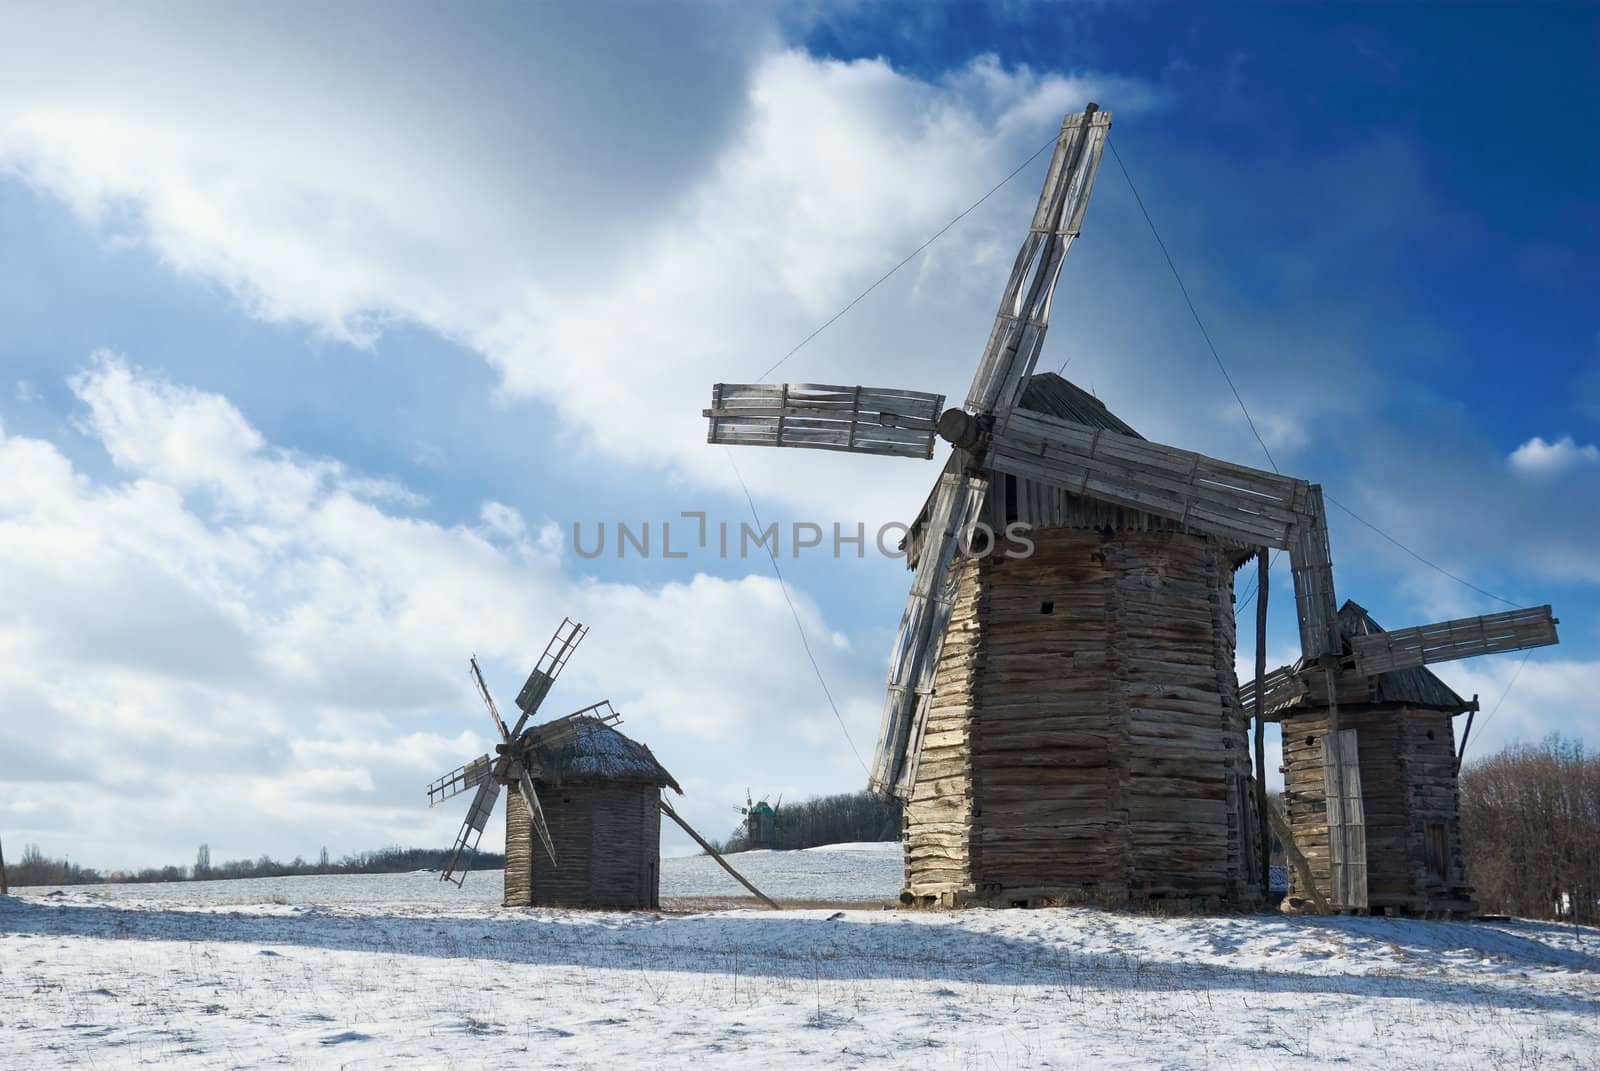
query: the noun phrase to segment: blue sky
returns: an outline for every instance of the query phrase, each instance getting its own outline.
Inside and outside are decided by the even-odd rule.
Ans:
[[[712,381],[752,379],[1050,138],[1063,113],[1093,99],[1115,114],[1112,138],[1276,460],[1449,573],[1521,604],[1553,603],[1563,624],[1560,648],[1445,667],[1440,675],[1499,711],[1476,728],[1473,751],[1553,731],[1593,735],[1600,505],[1600,151],[1595,145],[1600,17],[1579,8],[810,5],[777,11],[754,6],[482,7],[469,19],[426,7],[237,9],[201,22],[183,7],[12,11],[0,44],[0,529],[10,560],[0,575],[0,836],[112,867],[185,858],[204,840],[218,858],[447,841],[460,814],[418,805],[423,784],[489,744],[464,668],[477,650],[504,704],[563,614],[595,627],[550,702],[562,712],[608,696],[684,785],[690,819],[720,834],[747,787],[791,796],[859,787],[865,778],[817,684],[765,559],[577,557],[571,527],[671,521],[686,509],[737,525],[749,515],[736,476],[698,419]],[[1148,436],[1253,465],[1264,462],[1114,159],[1109,154],[1061,283],[1045,357]],[[788,378],[964,392],[1042,174],[1039,161],[782,366]],[[783,561],[799,615],[857,749],[870,759],[886,653],[909,579],[898,562],[811,554]],[[877,526],[915,512],[934,467],[913,461],[746,450],[736,461],[766,521]],[[1499,608],[1333,510],[1338,588],[1392,627]],[[1278,661],[1295,650],[1287,570],[1275,572],[1270,648]]]

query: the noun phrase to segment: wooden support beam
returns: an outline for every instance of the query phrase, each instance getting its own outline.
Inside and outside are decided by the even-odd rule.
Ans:
[[[0,845],[0,895],[7,895],[9,891],[5,868],[3,853],[3,845]]]
[[[1264,718],[1263,699],[1265,694],[1267,613],[1270,564],[1268,548],[1258,547],[1258,571],[1256,625],[1256,676],[1253,739],[1257,812],[1260,817],[1260,827],[1258,834],[1261,844],[1260,857],[1263,896],[1270,892],[1270,820],[1267,814],[1268,803],[1265,782]]]
[[[664,798],[659,798],[658,802],[661,810],[687,833],[728,873],[750,892],[767,906],[775,910],[781,910],[778,904],[765,895],[733,868],[714,847],[697,833],[672,807]]]
[[[1317,888],[1308,862],[1295,843],[1291,828],[1276,806],[1269,803],[1267,811],[1272,828],[1276,831],[1284,847],[1286,855],[1309,894],[1310,898],[1319,914],[1331,914],[1330,905]]]
[[[1469,710],[1466,722],[1456,758],[1456,768],[1459,773],[1464,754],[1478,707],[1479,696],[1475,693],[1472,700],[1472,706]]]

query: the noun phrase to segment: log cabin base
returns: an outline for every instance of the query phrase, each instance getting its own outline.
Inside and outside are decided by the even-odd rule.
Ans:
[[[1036,548],[1029,559],[980,558],[961,564],[955,608],[936,676],[919,767],[904,819],[905,885],[900,902],[915,907],[1090,905],[1192,911],[1255,908],[1263,901],[1250,815],[1250,757],[1234,671],[1233,569],[1250,555],[1186,532],[1063,527],[1030,532]]]

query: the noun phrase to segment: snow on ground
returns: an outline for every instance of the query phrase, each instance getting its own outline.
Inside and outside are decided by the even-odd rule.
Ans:
[[[1075,909],[931,913],[876,909],[638,913],[507,911],[481,901],[204,904],[182,884],[147,888],[144,897],[103,896],[94,888],[0,898],[0,1066],[393,1067],[557,1066],[561,1068],[888,1066],[925,1068],[1140,1067],[1600,1067],[1600,931],[1532,922],[1471,923],[1236,916],[1166,918]],[[804,871],[825,855],[866,866],[867,851],[768,854],[769,866]]]

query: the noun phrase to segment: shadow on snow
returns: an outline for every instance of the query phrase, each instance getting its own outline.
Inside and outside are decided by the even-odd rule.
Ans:
[[[1480,977],[1430,977],[1360,964],[1365,973],[1327,974],[1182,961],[1184,950],[1168,950],[1166,962],[1074,950],[1072,926],[1051,927],[1049,911],[1027,912],[1037,932],[1024,937],[944,924],[945,916],[906,914],[865,922],[844,918],[719,914],[685,916],[544,910],[480,917],[358,913],[300,906],[282,914],[132,908],[76,902],[59,904],[0,897],[0,933],[144,941],[225,942],[274,949],[304,948],[546,966],[732,974],[754,977],[1062,987],[1067,990],[1236,990],[1259,994],[1363,996],[1542,1011],[1600,1014],[1600,995],[1540,993],[1486,983],[1526,966],[1600,974],[1600,956],[1553,946],[1540,938],[1571,934],[1572,928],[1542,923],[1396,923],[1381,918],[1212,917],[1202,935],[1213,955],[1228,955],[1273,929],[1283,942],[1325,942],[1324,948],[1282,951],[1329,960],[1341,950],[1331,942],[1365,943],[1369,952],[1386,948],[1397,963],[1455,957],[1466,964],[1496,963]],[[1140,916],[1089,912],[1114,928],[1145,924]],[[1171,919],[1149,919],[1150,927],[1173,926]]]

